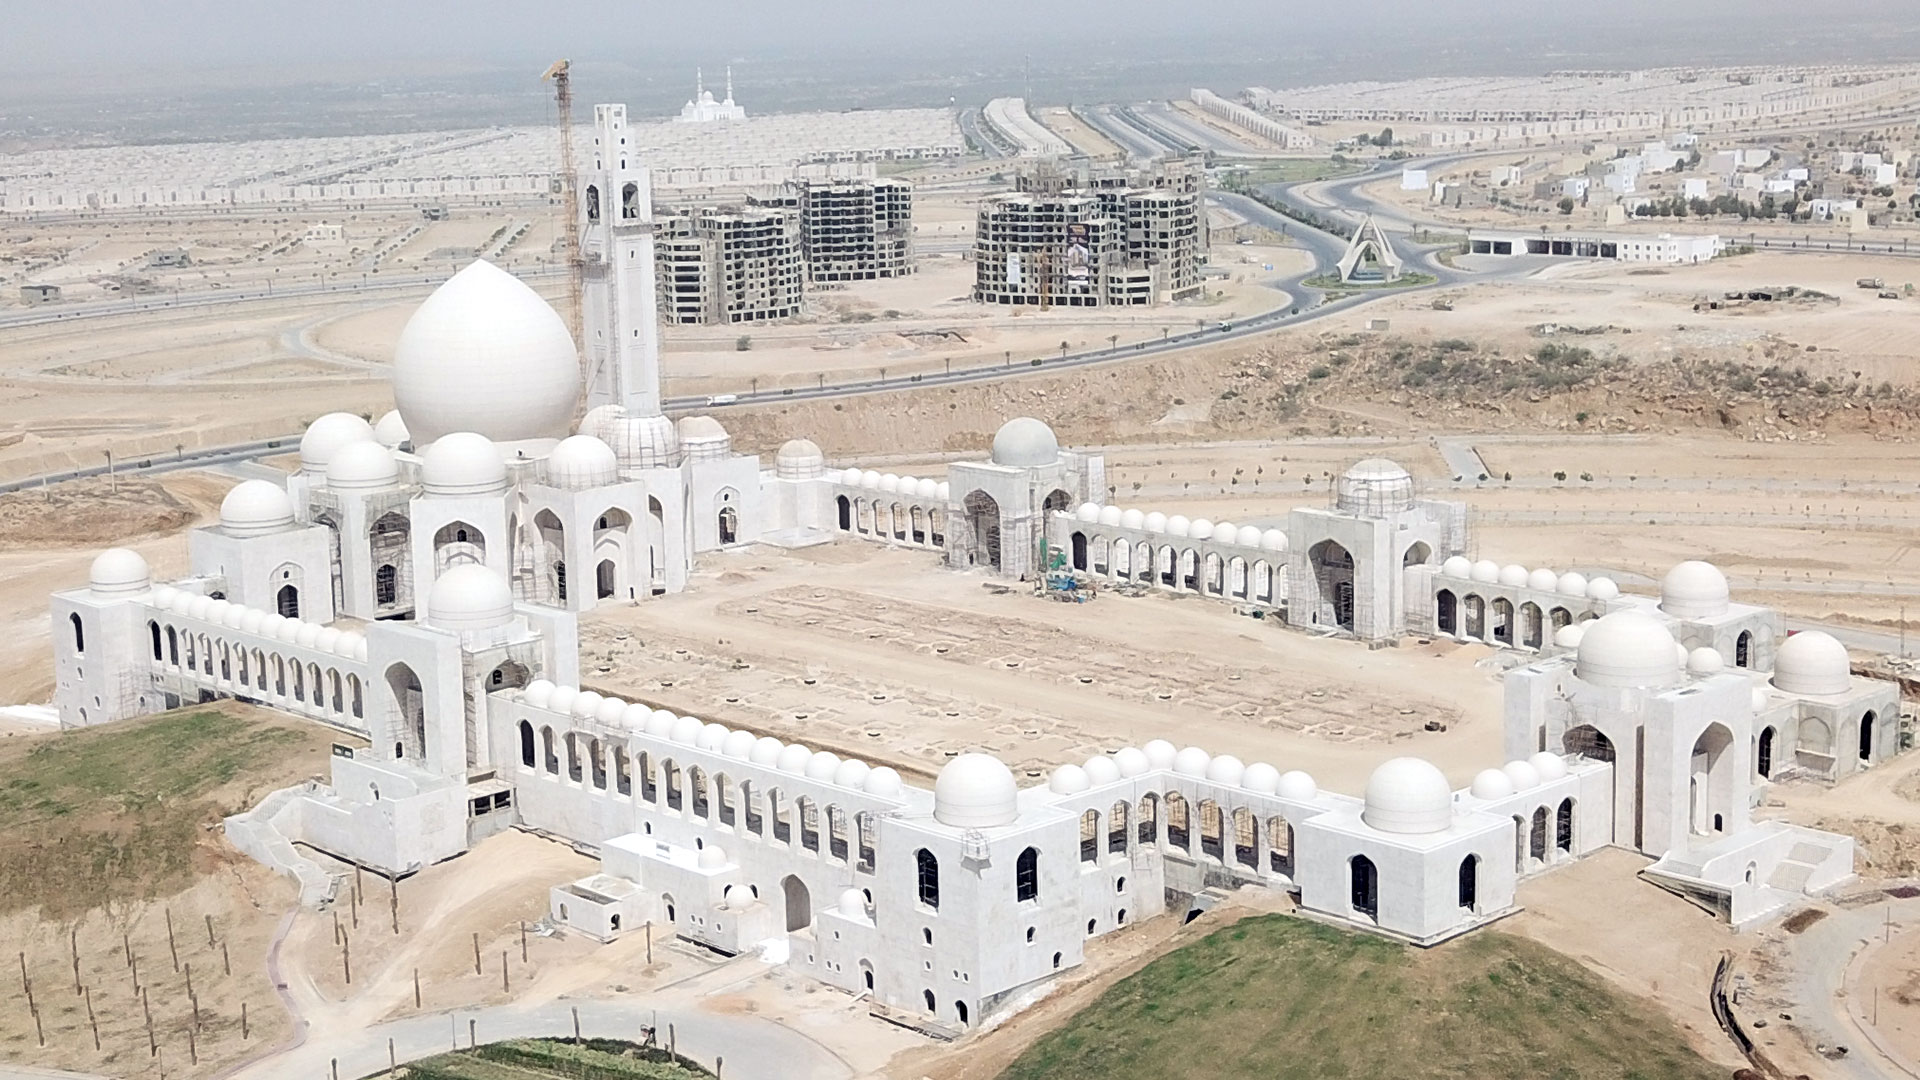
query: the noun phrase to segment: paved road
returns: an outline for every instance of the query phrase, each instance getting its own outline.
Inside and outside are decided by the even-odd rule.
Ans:
[[[1868,1036],[1862,1017],[1870,1008],[1872,988],[1859,985],[1860,958],[1881,940],[1890,909],[1897,933],[1920,923],[1920,900],[1895,900],[1849,909],[1837,909],[1790,940],[1788,952],[1794,963],[1794,985],[1799,999],[1795,1006],[1796,1022],[1813,1028],[1829,1044],[1845,1045],[1850,1053],[1829,1063],[1825,1076],[1837,1080],[1895,1080],[1920,1076],[1909,1063]]]

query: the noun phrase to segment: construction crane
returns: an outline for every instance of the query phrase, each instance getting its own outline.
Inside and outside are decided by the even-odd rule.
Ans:
[[[582,323],[582,301],[584,262],[581,246],[577,182],[571,119],[572,97],[569,59],[562,59],[553,63],[541,76],[543,82],[551,81],[554,85],[561,148],[560,163],[560,184],[565,213],[564,252],[568,269],[568,328],[584,351],[584,329]]]

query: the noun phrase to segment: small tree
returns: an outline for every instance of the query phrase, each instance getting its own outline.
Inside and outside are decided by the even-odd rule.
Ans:
[[[735,346],[737,351],[749,351],[751,346],[751,336],[743,334],[736,338]]]
[[[1571,215],[1575,207],[1575,200],[1570,197],[1562,197],[1557,204],[1560,211],[1563,215]]]

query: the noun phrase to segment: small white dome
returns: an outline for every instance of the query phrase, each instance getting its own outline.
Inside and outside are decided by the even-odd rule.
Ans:
[[[1125,528],[1137,530],[1143,529],[1145,525],[1145,514],[1137,509],[1127,509],[1122,514],[1120,525]]]
[[[1226,785],[1237,786],[1241,784],[1247,768],[1240,759],[1231,754],[1222,754],[1211,759],[1206,767],[1205,778],[1209,781]]]
[[[1756,714],[1764,712],[1770,706],[1771,700],[1765,689],[1756,686],[1751,692],[1750,701],[1750,708]]]
[[[1571,623],[1558,629],[1553,636],[1553,642],[1555,646],[1568,649],[1577,649],[1584,636],[1584,623]]]
[[[279,485],[265,479],[249,479],[242,482],[229,491],[222,501],[220,512],[221,529],[230,535],[239,536],[263,535],[291,527],[294,523],[294,506],[286,490]]]
[[[1195,518],[1189,525],[1187,535],[1196,539],[1206,540],[1212,538],[1215,527],[1213,522],[1204,518]]]
[[[723,891],[722,898],[722,906],[725,910],[737,912],[744,910],[755,901],[749,889],[741,885],[727,885]]]
[[[1724,659],[1718,651],[1710,647],[1700,647],[1689,651],[1685,667],[1690,675],[1704,676],[1718,673],[1724,669]]]
[[[1585,598],[1588,584],[1586,577],[1578,572],[1570,571],[1560,576],[1556,590],[1563,595],[1580,598]]]
[[[322,628],[320,624],[302,621],[292,624],[298,627],[293,638],[294,643],[303,648],[314,648]]]
[[[793,743],[785,746],[774,764],[779,771],[803,775],[807,765],[811,760],[814,752],[803,744]]]
[[[504,490],[507,482],[506,470],[498,448],[484,435],[463,431],[444,435],[427,448],[422,456],[421,475],[426,493],[430,495],[455,496],[493,494]]]
[[[1617,598],[1620,594],[1617,584],[1611,578],[1597,577],[1589,581],[1587,587],[1587,598],[1598,600],[1608,600]]]
[[[1523,567],[1516,564],[1508,564],[1500,569],[1498,577],[1498,583],[1507,587],[1522,588],[1528,585],[1530,578],[1529,572]]]
[[[1089,758],[1082,767],[1092,785],[1102,785],[1114,782],[1121,778],[1119,767],[1113,759],[1103,754],[1098,754]]]
[[[1261,536],[1260,547],[1264,550],[1272,552],[1284,552],[1288,550],[1289,544],[1288,538],[1283,530],[1276,528],[1264,530]]]
[[[1157,534],[1164,534],[1168,532],[1169,522],[1167,515],[1158,511],[1147,513],[1142,526],[1147,532]]]
[[[1530,756],[1528,762],[1536,771],[1543,782],[1551,782],[1564,778],[1568,773],[1568,766],[1563,756],[1549,751],[1540,751]]]
[[[697,857],[697,866],[702,869],[717,869],[726,865],[727,859],[724,850],[715,845],[709,844],[699,849]]]
[[[1123,511],[1120,507],[1112,505],[1102,507],[1098,521],[1101,525],[1115,527],[1122,525],[1123,517]]]
[[[1336,505],[1340,510],[1356,514],[1404,511],[1411,507],[1414,501],[1413,482],[1407,470],[1396,462],[1381,457],[1356,461],[1336,482]]]
[[[323,652],[334,653],[341,633],[336,627],[325,627],[315,637],[313,647]],[[236,629],[240,618],[244,615],[245,609],[237,605],[231,605],[223,614],[223,623]]]
[[[1111,759],[1121,777],[1129,778],[1141,775],[1148,771],[1151,767],[1146,755],[1138,748],[1129,746],[1121,748],[1112,755]]]
[[[1722,615],[1728,610],[1730,592],[1727,580],[1718,568],[1704,561],[1690,560],[1679,563],[1670,570],[1662,581],[1660,610],[1677,618],[1701,618]]]
[[[802,439],[792,439],[783,444],[776,453],[775,468],[777,478],[784,480],[804,480],[824,475],[825,465],[824,454],[819,446],[810,440]]]
[[[481,259],[470,264],[434,291],[410,317],[395,344],[391,376],[395,402],[416,442],[433,442],[453,432],[471,431],[502,442],[565,436],[581,389],[579,353],[564,321],[544,299],[515,277]]]
[[[668,736],[669,741],[681,745],[696,746],[706,726],[704,721],[695,716],[683,715],[676,719]]]
[[[151,602],[156,609],[169,609],[180,592],[176,587],[162,584],[153,588],[151,596]]]
[[[722,755],[735,760],[747,760],[752,752],[757,738],[751,732],[740,730],[733,730],[727,737],[721,748]]]
[[[1240,546],[1249,547],[1256,547],[1260,545],[1262,537],[1262,532],[1257,526],[1246,525],[1239,528],[1233,541]]]
[[[663,709],[651,710],[644,729],[647,736],[661,740],[668,740],[680,717],[670,711]],[[775,751],[777,755],[778,744],[776,739]]]
[[[1507,763],[1502,770],[1512,783],[1516,791],[1527,791],[1539,786],[1543,779],[1537,769],[1527,762],[1516,760]]]
[[[577,718],[586,719],[594,716],[600,704],[605,700],[603,696],[594,690],[582,689],[575,698],[571,708],[571,714]]]
[[[900,796],[903,787],[901,779],[897,771],[887,766],[876,766],[868,775],[863,785],[863,790],[868,794],[888,798],[896,798]]]
[[[1650,616],[1635,609],[1609,614],[1588,623],[1577,647],[1576,672],[1581,679],[1595,685],[1617,687],[1663,687],[1673,684],[1679,678],[1679,661],[1676,655],[1676,643],[1665,626]]]
[[[362,417],[350,413],[336,412],[323,415],[311,423],[303,434],[299,449],[302,470],[313,475],[323,474],[336,451],[354,442],[372,440],[375,436],[374,428]]]
[[[1497,801],[1515,794],[1515,784],[1503,770],[1490,768],[1479,771],[1472,782],[1470,789],[1471,796],[1484,801]]]
[[[1675,648],[1676,666],[1684,670],[1688,663],[1690,655],[1689,650],[1682,644],[1676,641]]]
[[[636,734],[644,734],[651,719],[653,710],[645,704],[636,702],[627,704],[621,715],[621,726]],[[748,745],[750,749],[751,739],[749,735]]]
[[[336,491],[353,490],[372,490],[392,486],[398,482],[400,473],[398,462],[387,447],[376,441],[362,439],[336,449],[326,467],[325,480],[328,488]]]
[[[604,697],[595,709],[594,719],[602,723],[612,726],[622,725],[626,714],[628,703],[617,697]]]
[[[720,753],[731,730],[724,725],[716,722],[709,722],[703,728],[697,740],[696,745],[699,749],[712,753]]]
[[[506,578],[495,570],[478,564],[468,563],[451,567],[435,581],[429,594],[428,620],[432,626],[454,630],[478,630],[502,625],[512,618],[514,602],[511,587]]]
[[[1237,543],[1239,528],[1235,523],[1228,521],[1214,523],[1210,536],[1213,541],[1223,543]],[[1257,539],[1257,529],[1255,534]]]
[[[861,473],[860,487],[867,489],[878,489],[881,482],[881,474],[872,470],[867,470]]]
[[[1830,695],[1847,693],[1852,687],[1849,657],[1846,648],[1830,634],[1822,631],[1804,631],[1790,635],[1777,649],[1771,681],[1773,686],[1784,692],[1805,695]]]
[[[1168,769],[1172,767],[1178,751],[1170,742],[1160,739],[1150,741],[1143,746],[1142,750],[1152,769]]]
[[[1367,825],[1382,832],[1402,834],[1423,834],[1443,831],[1450,826],[1452,817],[1452,792],[1444,774],[1428,761],[1412,757],[1400,757],[1389,760],[1375,769],[1366,785],[1362,818]]]
[[[1256,762],[1246,767],[1240,783],[1243,788],[1257,793],[1272,794],[1277,792],[1281,773],[1273,766],[1264,762]]]
[[[839,765],[830,781],[836,786],[860,791],[873,768],[860,759],[845,759]]]
[[[1551,592],[1557,590],[1558,576],[1553,570],[1546,568],[1536,568],[1528,575],[1527,587],[1536,591]]]
[[[553,712],[563,714],[570,714],[573,703],[580,691],[576,688],[567,686],[557,686],[550,693],[545,707]]]
[[[1473,563],[1461,554],[1447,558],[1441,565],[1440,573],[1445,576],[1462,580],[1469,579],[1472,574]]]
[[[389,410],[373,425],[373,437],[376,442],[390,449],[398,449],[411,442],[411,436],[401,415],[397,410]]]
[[[941,484],[929,478],[923,478],[917,481],[913,494],[918,498],[928,500],[933,500],[940,497]]]
[[[1204,777],[1211,759],[1209,754],[1201,748],[1189,746],[1180,750],[1176,755],[1172,767],[1176,774],[1192,777]]]
[[[611,485],[618,480],[619,463],[614,451],[607,443],[592,435],[572,435],[560,441],[549,454],[546,461],[547,480],[552,486],[575,490],[582,490]]]
[[[685,416],[675,424],[675,428],[682,454],[689,459],[709,459],[725,457],[731,453],[731,438],[722,425],[711,416]]]
[[[634,470],[677,467],[681,460],[679,439],[673,423],[663,416],[630,416],[622,408],[619,415],[604,422],[597,431],[582,431],[599,436],[614,452],[623,470]]]
[[[248,609],[238,628],[249,634],[261,634],[266,626],[268,613],[258,609]],[[357,658],[357,648],[364,642],[364,638],[356,634],[349,640],[343,634],[343,643],[352,647],[355,651],[346,655],[350,658]]]
[[[991,461],[996,465],[1016,467],[1037,467],[1051,465],[1058,461],[1059,447],[1054,432],[1044,422],[1028,417],[1020,417],[1007,422],[997,432],[992,442]]]
[[[596,406],[586,411],[576,429],[576,433],[595,436],[605,441],[608,428],[613,422],[627,415],[626,409],[622,405],[611,403]]]
[[[869,921],[864,891],[850,887],[842,892],[838,905],[840,913],[846,918],[864,922]]]
[[[1075,512],[1075,517],[1077,521],[1085,523],[1098,523],[1101,507],[1094,503],[1088,502],[1080,505]]]
[[[879,484],[879,490],[886,493],[898,493],[900,486],[900,479],[898,475],[890,473],[886,473],[881,476]]]
[[[1167,517],[1165,530],[1168,535],[1176,537],[1188,537],[1191,530],[1191,522],[1183,515],[1175,514]]]
[[[148,588],[151,580],[150,568],[146,560],[136,552],[125,548],[109,548],[97,555],[89,567],[89,587],[94,594],[109,595],[138,593]]]
[[[987,828],[1011,824],[1017,817],[1017,786],[1011,770],[994,756],[975,752],[961,754],[946,765],[937,777],[934,790],[934,817],[939,823],[958,828]]]
[[[1302,770],[1290,770],[1280,776],[1276,791],[1279,797],[1297,801],[1307,801],[1315,799],[1318,793],[1317,785],[1312,776]]]
[[[757,740],[751,752],[749,760],[752,764],[764,767],[775,767],[785,747],[781,741],[770,736],[763,736]]]
[[[862,472],[859,468],[850,468],[839,474],[838,481],[842,486],[857,487],[861,486]]]
[[[804,769],[804,775],[809,779],[822,782],[831,782],[841,763],[839,756],[828,751],[817,751],[810,756]]]
[[[1054,769],[1049,778],[1049,791],[1055,794],[1068,795],[1084,792],[1092,785],[1085,769],[1078,765],[1065,764]]]
[[[557,687],[551,680],[541,678],[530,681],[521,691],[522,700],[531,707],[545,709],[553,693]]]
[[[1478,582],[1491,584],[1499,582],[1500,572],[1499,565],[1490,560],[1479,560],[1472,565],[1471,572],[1471,579]]]

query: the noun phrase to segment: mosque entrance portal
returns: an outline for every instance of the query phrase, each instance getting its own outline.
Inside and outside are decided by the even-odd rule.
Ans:
[[[967,496],[963,504],[973,536],[973,546],[968,554],[971,565],[985,565],[997,570],[1001,567],[1001,544],[1000,515],[997,502],[983,491],[976,490]]]
[[[789,932],[807,929],[812,923],[809,891],[804,883],[797,876],[789,875],[782,880],[782,886],[785,910],[785,929]]]
[[[1318,617],[1331,622],[1342,630],[1351,631],[1355,628],[1354,566],[1350,552],[1335,541],[1327,540],[1312,546],[1308,554],[1322,603]]]

